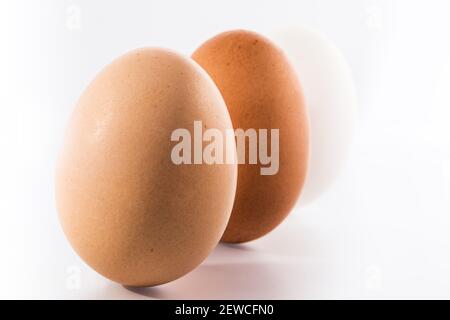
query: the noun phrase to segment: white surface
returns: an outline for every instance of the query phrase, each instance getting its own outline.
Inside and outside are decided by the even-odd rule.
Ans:
[[[0,298],[263,298],[450,298],[450,151],[449,132],[450,108],[447,66],[450,61],[448,1],[360,1],[227,1],[220,3],[205,1],[172,2],[168,1],[23,1],[11,0],[0,3],[0,34],[2,41],[0,53],[0,145],[1,149],[0,184]],[[148,46],[165,46],[189,54],[200,43],[216,33],[233,28],[248,28],[267,34],[272,30],[299,22],[324,34],[342,51],[354,75],[360,107],[352,150],[340,176],[326,193],[308,206],[294,211],[281,226],[265,238],[243,246],[221,246],[196,270],[180,280],[157,288],[131,291],[102,278],[81,262],[65,240],[57,221],[53,198],[53,168],[62,133],[76,99],[92,77],[113,58],[135,47]]]

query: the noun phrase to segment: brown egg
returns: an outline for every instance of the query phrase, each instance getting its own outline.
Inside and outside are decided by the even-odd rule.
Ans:
[[[237,176],[237,164],[175,164],[172,159],[173,149],[177,142],[171,140],[174,130],[184,128],[192,133],[194,121],[202,121],[203,128],[216,128],[222,131],[232,129],[230,118],[219,91],[205,71],[191,59],[163,49],[149,48],[132,51],[112,62],[95,78],[82,95],[72,115],[58,163],[56,179],[56,200],[62,227],[74,249],[91,267],[104,276],[121,284],[133,286],[150,286],[169,282],[189,272],[201,262],[219,242],[231,213],[235,192]],[[235,146],[231,145],[225,152],[235,153]]]
[[[303,95],[299,81],[293,68],[282,51],[266,38],[254,32],[238,30],[220,34],[201,45],[192,56],[210,75],[220,90],[229,110],[234,128],[249,129],[279,129],[279,144],[278,171],[274,174],[262,175],[260,158],[257,164],[251,164],[248,158],[246,163],[238,165],[238,181],[235,201],[230,220],[222,240],[233,243],[249,241],[263,236],[280,224],[293,207],[301,191],[306,175],[309,150],[308,121]],[[250,154],[248,143],[246,153]]]

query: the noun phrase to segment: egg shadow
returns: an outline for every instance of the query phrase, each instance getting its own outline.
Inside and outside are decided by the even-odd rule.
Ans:
[[[264,292],[267,290],[273,290],[277,285],[276,281],[271,281],[270,272],[270,267],[254,263],[250,264],[243,264],[232,263],[228,264],[203,265],[187,276],[172,283],[157,288],[153,287],[143,288],[123,287],[132,292],[149,298],[156,299],[231,299],[236,297],[236,291],[239,291],[239,297],[255,298],[255,292]]]
[[[193,272],[183,278],[159,288],[126,288],[135,293],[153,299],[171,299],[175,300],[186,299],[190,300],[203,299],[298,299],[304,298],[306,292],[311,292],[318,277],[318,270],[317,265],[303,266],[299,264],[292,264],[287,265],[270,263],[229,263],[231,264],[202,265]]]
[[[127,290],[145,297],[155,299],[246,299],[300,299],[313,291],[317,282],[323,280],[329,266],[322,261],[301,257],[301,247],[295,256],[284,253],[264,252],[264,250],[258,250],[249,245],[224,244],[220,243],[208,259],[194,271],[175,281],[158,287],[140,288],[126,287]]]
[[[149,298],[162,300],[165,299],[170,299],[170,297],[165,294],[164,290],[159,287],[141,287],[123,286],[126,290],[144,297],[148,297]]]
[[[217,248],[227,248],[231,250],[242,251],[253,252],[256,250],[247,244],[229,243],[221,242],[218,246]]]
[[[246,263],[205,264],[189,277],[180,282],[177,286],[177,296],[189,299],[258,299],[269,298],[268,293],[281,291],[284,285],[277,275],[276,271],[271,264],[266,264],[258,262],[248,262]]]

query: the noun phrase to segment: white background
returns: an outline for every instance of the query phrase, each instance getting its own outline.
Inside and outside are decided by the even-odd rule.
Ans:
[[[448,1],[316,0],[312,1],[61,1],[2,1],[0,5],[0,271],[0,298],[236,298],[450,298],[450,43],[448,35],[450,25]],[[345,168],[330,189],[308,206],[296,208],[280,227],[264,238],[241,246],[220,245],[200,267],[177,281],[155,288],[131,290],[110,282],[94,272],[75,255],[60,229],[53,200],[53,175],[56,156],[62,141],[63,131],[78,96],[97,72],[114,58],[134,48],[146,46],[168,47],[188,55],[203,41],[220,32],[236,28],[245,28],[268,34],[287,25],[301,25],[318,30],[341,50],[353,73],[359,100],[356,129],[352,147]]]

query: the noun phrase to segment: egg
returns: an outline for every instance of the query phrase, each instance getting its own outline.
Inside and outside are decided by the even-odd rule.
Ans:
[[[357,101],[355,85],[351,71],[341,51],[329,40],[325,36],[314,30],[298,27],[291,27],[273,32],[272,38],[286,53],[301,78],[310,120],[311,132],[311,157],[309,170],[299,205],[306,205],[312,203],[329,190],[343,168],[351,146],[357,111]]]
[[[203,128],[214,128],[220,132],[232,129],[231,120],[221,94],[206,72],[191,59],[165,49],[145,48],[130,52],[112,62],[94,79],[81,96],[72,115],[65,137],[56,172],[56,201],[62,228],[74,249],[84,261],[103,276],[121,284],[131,286],[152,286],[172,281],[194,269],[218,243],[225,229],[232,209],[237,181],[237,164],[191,164],[174,161],[173,154],[177,141],[172,139],[176,131],[193,132],[194,123],[201,123]],[[224,150],[232,155],[236,152],[234,144],[226,144]]]
[[[238,243],[254,240],[268,233],[282,222],[294,206],[302,188],[307,171],[309,154],[309,125],[301,85],[294,69],[281,49],[268,39],[254,32],[243,30],[234,30],[217,35],[200,46],[192,56],[208,73],[217,85],[227,105],[235,130],[255,130],[260,138],[260,132],[270,132],[271,137],[266,139],[263,145],[259,139],[258,152],[267,147],[268,141],[273,142],[269,148],[279,154],[271,160],[277,160],[276,169],[265,175],[260,167],[267,167],[266,159],[250,160],[251,149],[249,144],[240,152],[238,146],[238,156],[245,150],[246,162],[238,164],[238,178],[236,196],[230,220],[222,238],[223,242]],[[279,135],[275,140],[273,134]]]

